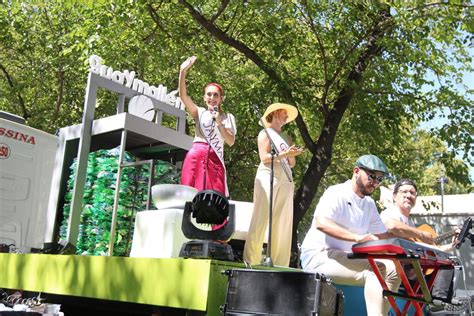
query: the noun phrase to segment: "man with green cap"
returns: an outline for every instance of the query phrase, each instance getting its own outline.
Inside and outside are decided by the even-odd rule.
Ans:
[[[321,273],[330,278],[337,284],[350,285],[363,285],[367,312],[368,315],[387,315],[390,307],[389,302],[383,296],[383,290],[367,259],[348,259],[347,254],[351,252],[353,244],[367,241],[387,238],[391,238],[379,215],[374,201],[370,196],[378,187],[388,173],[388,169],[381,159],[373,155],[365,155],[358,158],[353,169],[352,178],[343,183],[329,187],[320,199],[315,211],[313,221],[301,247],[301,263],[304,271]],[[391,260],[376,260],[390,291],[396,292],[400,284],[400,280],[396,271],[394,264]]]

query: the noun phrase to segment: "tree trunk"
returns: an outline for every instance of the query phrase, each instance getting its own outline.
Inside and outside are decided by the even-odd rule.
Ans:
[[[297,228],[307,211],[315,195],[320,182],[331,162],[332,150],[337,130],[344,114],[347,109],[354,94],[354,87],[360,84],[363,72],[366,68],[369,61],[381,51],[377,41],[384,35],[387,28],[383,27],[390,18],[389,7],[379,13],[380,20],[378,21],[379,28],[374,28],[370,36],[365,49],[360,56],[348,76],[348,80],[346,86],[342,89],[337,98],[323,125],[321,134],[315,147],[312,158],[304,175],[300,186],[297,190],[294,199],[294,212],[292,242],[292,262],[289,264],[293,267],[297,267],[299,263],[297,241]]]
[[[379,20],[374,22],[375,26],[369,31],[365,47],[349,74],[346,86],[341,89],[332,108],[327,113],[318,141],[314,143],[311,138],[301,115],[297,117],[296,123],[306,145],[313,155],[294,198],[294,212],[292,246],[292,259],[291,266],[296,267],[299,259],[294,255],[298,253],[297,244],[297,228],[308,209],[315,195],[320,182],[331,162],[332,150],[339,124],[353,97],[356,88],[361,82],[363,73],[371,59],[381,51],[376,41],[384,35],[388,28],[387,22],[390,18],[389,6],[379,11]],[[214,25],[214,20],[208,20],[190,4],[184,0],[179,0],[179,3],[186,7],[195,21],[208,31],[211,36],[232,47],[251,60],[274,82],[283,98],[288,101],[292,101],[292,91],[289,85],[268,62],[262,60],[258,54],[243,43],[231,37]],[[221,14],[228,2],[224,2],[218,14]]]

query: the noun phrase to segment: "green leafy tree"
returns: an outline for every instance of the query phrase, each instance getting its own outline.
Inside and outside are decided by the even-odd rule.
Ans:
[[[420,5],[416,2],[403,3],[357,2],[336,6],[329,2],[285,1],[271,3],[222,1],[203,4],[196,1],[179,0],[196,22],[219,42],[232,48],[257,66],[276,93],[259,101],[279,100],[297,105],[301,115],[296,120],[301,139],[311,154],[295,196],[294,232],[313,200],[316,190],[331,162],[338,131],[346,124],[354,135],[350,139],[360,146],[348,157],[353,158],[368,151],[382,156],[390,165],[394,159],[385,152],[388,140],[404,134],[401,129],[405,126],[413,127],[419,120],[432,117],[438,109],[449,107],[453,124],[436,131],[437,136],[456,149],[462,149],[467,159],[472,152],[472,100],[456,92],[454,82],[462,82],[462,77],[453,64],[461,65],[461,69],[472,71],[471,58],[466,50],[467,32],[473,32],[470,4],[437,3]],[[394,142],[391,147],[396,151],[403,142]],[[430,72],[435,74],[436,80],[426,79]]]
[[[287,127],[293,139],[306,148],[295,169],[296,186],[294,232],[325,187],[348,178],[356,157],[367,152],[382,156],[396,177],[410,176],[424,183],[419,173],[441,161],[451,181],[460,191],[469,186],[466,164],[472,165],[472,93],[463,84],[462,73],[473,73],[472,58],[473,23],[472,4],[459,1],[423,3],[415,1],[344,1],[339,5],[322,1],[174,1],[115,3],[111,1],[80,5],[39,4],[10,2],[0,8],[0,24],[5,31],[0,34],[0,108],[27,117],[28,124],[51,132],[62,126],[79,123],[81,119],[87,69],[87,58],[92,54],[100,55],[112,68],[135,70],[141,79],[151,83],[163,83],[169,87],[177,87],[178,65],[189,55],[198,55],[198,61],[188,77],[189,93],[199,102],[205,82],[214,81],[223,83],[227,97],[223,107],[236,116],[238,127],[237,143],[225,152],[231,193],[234,199],[251,200],[254,174],[258,163],[256,136],[260,128],[257,123],[266,106],[274,102],[286,102],[297,106],[301,116]],[[430,149],[410,150],[419,141],[417,127],[423,121],[431,119],[440,113],[448,118],[443,127],[430,130],[422,139]],[[104,92],[99,95],[95,117],[114,114],[116,100]],[[434,158],[432,150],[435,146],[442,158]],[[453,157],[463,154],[463,165]]]

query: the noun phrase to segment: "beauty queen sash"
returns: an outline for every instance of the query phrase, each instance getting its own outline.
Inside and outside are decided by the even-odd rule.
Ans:
[[[226,169],[224,159],[224,140],[222,135],[217,126],[217,123],[213,119],[211,112],[208,110],[204,110],[199,116],[199,127],[202,134],[207,141],[218,157],[224,169],[225,194],[228,198],[229,194],[227,183]]]
[[[270,138],[270,141],[275,145],[277,152],[278,153],[279,153],[289,148],[288,144],[287,143],[281,136],[281,135],[271,128],[266,128],[267,134]],[[290,169],[288,158],[277,158],[280,162],[284,171],[288,177],[288,179],[291,183],[293,181],[291,167]]]

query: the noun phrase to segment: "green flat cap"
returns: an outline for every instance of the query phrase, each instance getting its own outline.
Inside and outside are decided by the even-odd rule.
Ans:
[[[356,160],[355,166],[364,168],[369,170],[382,172],[386,175],[390,174],[389,173],[388,169],[384,163],[381,159],[374,155],[363,155]]]

